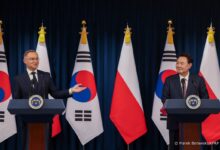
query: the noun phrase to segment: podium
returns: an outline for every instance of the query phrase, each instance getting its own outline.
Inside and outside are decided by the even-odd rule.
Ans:
[[[196,145],[188,144],[186,143],[191,141],[195,142],[200,140],[201,129],[195,124],[191,124],[194,123],[200,123],[204,120],[210,115],[208,114],[216,114],[220,112],[220,102],[219,100],[201,99],[201,104],[199,108],[194,110],[187,107],[185,99],[167,99],[164,105],[168,115],[167,117],[170,118],[171,124],[172,122],[172,121],[181,123],[183,128],[183,141],[187,144],[183,145],[185,150],[191,149],[195,150],[200,148],[200,145]]]
[[[42,108],[36,110],[31,108],[29,105],[28,99],[14,99],[10,101],[8,106],[8,110],[11,114],[15,114],[16,116],[21,118],[22,122],[26,124],[28,135],[25,140],[26,140],[26,148],[29,150],[44,150],[48,149],[48,144],[49,136],[51,136],[50,132],[50,128],[49,126],[52,122],[53,116],[56,114],[60,114],[64,111],[65,107],[62,99],[54,99],[50,100],[48,99],[44,99],[44,103],[42,107]]]

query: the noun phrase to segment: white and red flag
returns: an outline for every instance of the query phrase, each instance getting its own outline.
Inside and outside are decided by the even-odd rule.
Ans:
[[[39,60],[40,58],[39,65],[38,69],[49,73],[51,74],[50,66],[49,62],[47,49],[46,44],[46,40],[45,36],[46,32],[45,33],[45,28],[42,23],[42,27],[41,25],[40,30],[38,33],[39,35],[38,42],[37,46],[36,51],[38,54]],[[60,116],[58,114],[53,117],[52,130],[51,137],[54,137],[60,133],[61,131]],[[53,98],[50,94],[49,97],[50,99],[54,99]]]
[[[131,39],[131,30],[128,26],[125,30],[125,35],[119,62],[114,88],[111,107],[110,118],[116,127],[127,144],[129,144],[138,138],[146,133],[147,131],[146,123],[142,103],[137,74],[134,57],[132,44]]]
[[[214,29],[211,25],[208,29],[208,33],[206,41],[204,50],[199,74],[205,79],[207,90],[208,90],[209,98],[213,100],[220,99],[220,73],[218,59],[215,42],[214,37]],[[202,123],[202,133],[207,142],[214,142],[220,139],[220,113],[216,114],[213,114],[206,118]]]

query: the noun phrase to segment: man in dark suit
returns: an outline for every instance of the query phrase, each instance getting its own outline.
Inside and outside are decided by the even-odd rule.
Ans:
[[[55,98],[65,98],[70,97],[73,93],[78,92],[80,92],[86,88],[81,86],[81,84],[78,84],[71,88],[66,90],[58,90],[54,84],[50,75],[48,72],[44,72],[40,70],[37,69],[39,64],[39,60],[37,52],[33,50],[29,50],[24,53],[24,57],[23,62],[25,63],[26,67],[26,71],[22,74],[15,77],[14,80],[13,98],[16,99],[27,99],[36,94],[42,96],[42,98],[46,99],[48,98],[48,94],[50,94]],[[17,118],[18,122],[18,130],[22,130],[20,131],[21,137],[20,136],[21,140],[23,137],[23,142],[20,142],[22,149],[23,150],[27,148],[27,145],[25,144],[27,133],[26,129],[25,124],[21,118]]]
[[[162,98],[163,103],[165,103],[166,99],[184,99],[188,97],[190,95],[196,95],[200,97],[202,99],[207,99],[209,98],[204,79],[197,75],[191,75],[189,71],[192,66],[193,61],[191,57],[190,56],[186,54],[182,54],[177,58],[176,67],[177,74],[171,76],[166,79],[163,89]],[[167,123],[167,129],[169,129],[170,145],[170,149],[175,150],[173,149],[178,150],[179,146],[178,145],[174,145],[174,142],[179,141],[179,129],[178,131],[179,123],[175,122],[170,123],[172,118],[168,118]]]
[[[38,70],[37,69],[39,64],[39,60],[37,52],[33,50],[29,50],[24,53],[24,58],[23,60],[26,66],[26,70],[23,74],[19,75],[14,78],[14,86],[13,95],[15,99],[20,99],[22,98],[27,99],[31,96],[35,94],[41,95],[44,98],[48,98],[48,94],[50,94],[55,98],[66,98],[70,96],[75,92],[79,92],[85,89],[85,87],[81,87],[80,83],[71,88],[67,90],[63,90],[61,91],[57,89],[52,80],[49,73]]]

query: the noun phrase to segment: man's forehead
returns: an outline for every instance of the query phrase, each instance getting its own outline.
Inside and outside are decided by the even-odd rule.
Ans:
[[[179,61],[184,61],[188,59],[185,57],[180,57],[176,60]]]
[[[38,57],[38,54],[35,52],[30,52],[25,56],[30,57]]]

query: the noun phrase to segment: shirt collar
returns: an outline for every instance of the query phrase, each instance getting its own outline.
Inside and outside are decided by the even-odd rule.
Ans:
[[[31,75],[32,72],[35,72],[37,75],[37,69],[33,71],[31,71],[31,70],[27,68],[28,69],[26,69],[28,74]]]
[[[190,75],[189,71],[188,73],[185,77],[181,75],[179,75],[180,78],[180,82],[182,78],[183,79],[184,78],[187,82],[189,79],[189,73]]]

